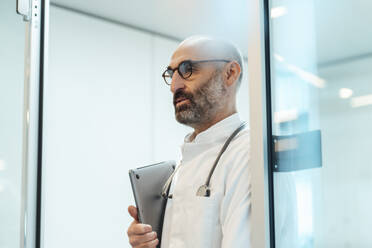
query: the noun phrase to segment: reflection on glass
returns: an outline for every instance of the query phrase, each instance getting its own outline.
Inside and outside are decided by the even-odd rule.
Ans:
[[[372,247],[372,236],[369,232],[372,221],[372,191],[372,159],[369,153],[372,146],[372,70],[372,33],[362,31],[370,29],[367,24],[372,22],[372,18],[368,11],[372,8],[372,2],[359,0],[347,1],[322,1],[270,0],[270,37],[272,105],[274,161],[275,245],[280,248],[299,247],[303,248],[324,247]]]

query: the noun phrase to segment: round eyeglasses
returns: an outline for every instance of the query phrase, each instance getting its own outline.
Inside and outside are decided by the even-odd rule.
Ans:
[[[172,79],[173,76],[176,70],[177,70],[179,74],[183,79],[187,79],[191,76],[196,64],[200,63],[211,62],[223,62],[227,63],[232,61],[221,59],[212,59],[210,60],[201,60],[197,61],[189,60],[182,61],[177,67],[173,69],[169,66],[167,68],[163,73],[162,76],[164,80],[167,85],[171,85]]]

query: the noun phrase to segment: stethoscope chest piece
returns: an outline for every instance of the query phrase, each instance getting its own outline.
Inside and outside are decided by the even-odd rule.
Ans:
[[[205,185],[200,186],[196,194],[198,196],[205,197],[209,197],[210,195],[210,189],[207,185],[203,184]]]

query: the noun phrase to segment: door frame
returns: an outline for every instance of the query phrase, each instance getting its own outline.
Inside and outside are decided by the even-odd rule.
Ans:
[[[41,189],[42,133],[43,93],[44,83],[46,78],[48,33],[48,26],[49,0],[31,0],[27,10],[27,16],[23,15],[26,22],[25,42],[25,51],[24,92],[23,131],[22,166],[21,218],[20,242],[19,248],[40,248],[41,231],[40,227],[41,221]]]
[[[248,44],[248,55],[250,114],[251,152],[251,159],[252,201],[252,211],[251,218],[252,228],[251,233],[252,247],[275,248],[274,212],[272,160],[272,130],[271,107],[270,74],[269,11],[269,0],[250,0],[248,10],[249,21]]]

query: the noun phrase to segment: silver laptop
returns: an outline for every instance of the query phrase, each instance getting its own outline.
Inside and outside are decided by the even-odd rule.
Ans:
[[[167,161],[150,165],[131,170],[129,171],[129,175],[136,205],[138,210],[138,214],[139,222],[151,225],[153,231],[155,231],[159,240],[160,242],[166,199],[162,195],[163,186],[174,171],[176,166],[175,161]]]

